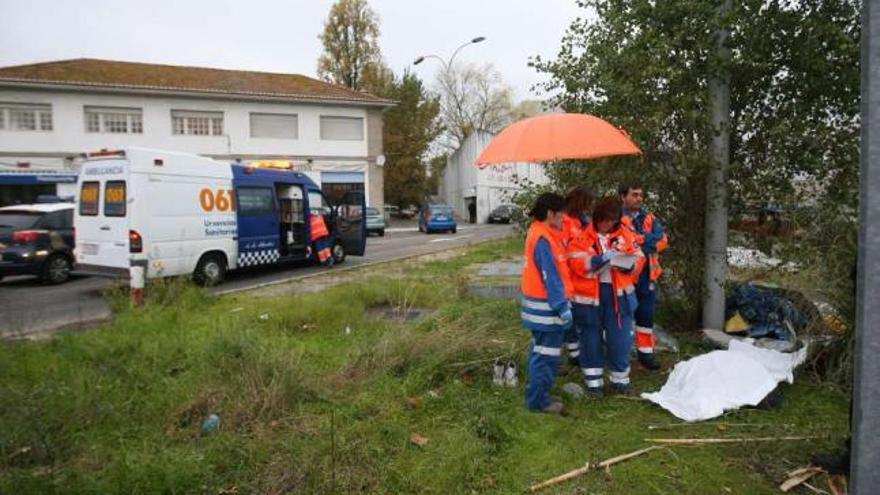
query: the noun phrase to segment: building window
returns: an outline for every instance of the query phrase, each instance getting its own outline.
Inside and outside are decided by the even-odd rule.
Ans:
[[[298,115],[293,114],[250,113],[250,137],[257,138],[298,139]]]
[[[320,116],[320,140],[364,141],[364,119],[359,117]]]
[[[223,135],[223,112],[184,111],[172,110],[171,114],[172,120],[172,134],[179,135],[214,136],[219,136]]]
[[[142,114],[142,109],[131,108],[97,107],[85,106],[86,131],[90,133],[139,134],[143,133]]]
[[[5,103],[0,103],[0,129],[15,131],[52,131],[53,128],[51,105]]]

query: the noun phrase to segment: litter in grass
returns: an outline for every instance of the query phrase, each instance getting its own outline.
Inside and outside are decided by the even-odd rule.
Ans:
[[[220,419],[218,415],[214,414],[210,414],[210,415],[206,417],[202,424],[201,430],[203,434],[207,434],[211,433],[219,428],[220,424]]]
[[[701,421],[721,416],[726,410],[737,409],[744,406],[757,406],[782,380],[793,384],[793,369],[805,361],[807,354],[807,346],[794,353],[787,354],[772,350],[756,348],[752,343],[731,340],[728,350],[713,351],[676,364],[665,385],[658,392],[641,394],[642,397],[659,405],[684,421]]]
[[[788,479],[783,483],[779,487],[781,491],[786,492],[806,482],[814,476],[825,471],[820,468],[812,466],[808,466],[788,473]]]
[[[426,446],[429,442],[429,438],[423,436],[417,433],[413,432],[410,436],[410,442],[418,447],[422,447]]]
[[[727,321],[725,329],[728,333],[743,334],[753,338],[774,338],[780,340],[793,341],[796,335],[806,329],[808,325],[807,312],[813,313],[816,320],[819,315],[818,309],[801,295],[794,292],[770,287],[764,287],[749,283],[736,285],[726,300],[726,315]],[[801,307],[796,303],[793,299],[797,299]]]
[[[668,351],[674,353],[678,353],[680,349],[677,339],[659,325],[655,325],[653,331],[655,342],[655,350],[660,351]]]
[[[732,266],[737,268],[752,269],[761,269],[778,268],[782,270],[792,272],[798,269],[797,265],[791,262],[784,263],[779,259],[765,254],[759,250],[740,247],[728,247],[728,263]]]
[[[270,314],[266,313],[259,315],[258,319],[262,321],[266,321],[270,318]]]

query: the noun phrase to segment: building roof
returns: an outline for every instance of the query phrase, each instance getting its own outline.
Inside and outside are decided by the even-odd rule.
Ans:
[[[370,106],[391,106],[394,102],[367,93],[353,90],[301,75],[154,64],[81,58],[16,66],[0,67],[0,85],[13,86],[17,85],[68,87],[160,93],[212,95],[222,97],[263,98],[356,104]]]

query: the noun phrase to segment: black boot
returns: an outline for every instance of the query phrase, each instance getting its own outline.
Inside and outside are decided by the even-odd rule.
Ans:
[[[660,369],[660,365],[656,362],[655,357],[653,353],[648,353],[638,352],[637,357],[638,361],[645,369],[654,371]]]

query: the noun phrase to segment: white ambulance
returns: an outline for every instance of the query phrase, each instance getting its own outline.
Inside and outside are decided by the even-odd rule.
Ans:
[[[364,255],[366,232],[364,194],[358,191],[349,192],[336,204],[332,204],[310,178],[300,172],[226,163],[192,154],[137,148],[86,154],[78,180],[77,205],[74,221],[76,239],[75,270],[81,273],[127,275],[132,267],[143,267],[147,278],[188,275],[206,286],[220,283],[228,270],[315,258],[310,239],[310,214],[322,214],[333,239],[332,253],[336,262],[342,262],[347,255]]]

